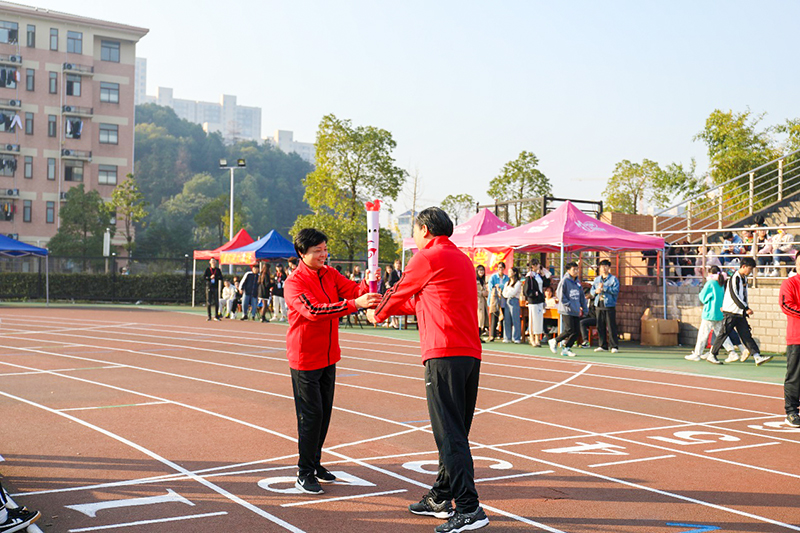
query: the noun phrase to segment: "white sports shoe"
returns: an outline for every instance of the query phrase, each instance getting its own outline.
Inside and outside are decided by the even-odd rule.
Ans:
[[[548,344],[550,349],[552,353],[556,353],[556,342],[555,338],[552,338],[548,340]]]
[[[561,353],[562,356],[575,357],[576,357],[576,353],[572,352],[570,348],[564,348]]]
[[[756,366],[760,366],[765,363],[771,360],[774,356],[772,355],[767,355],[755,354],[753,355]]]
[[[685,358],[686,360],[693,361],[699,361],[701,360],[701,356],[693,353],[692,354],[686,355]]]
[[[726,363],[738,362],[739,360],[739,355],[734,351],[730,351],[732,352],[728,352],[728,357],[723,361]]]
[[[750,351],[746,347],[742,349],[742,354],[741,352],[740,360],[741,362],[745,362],[751,355]]]
[[[596,352],[606,352],[607,350],[601,347],[599,347],[594,350]]]

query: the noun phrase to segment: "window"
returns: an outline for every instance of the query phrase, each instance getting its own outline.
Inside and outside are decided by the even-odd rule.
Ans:
[[[57,51],[58,49],[58,29],[54,28],[50,28],[50,50]]]
[[[84,175],[84,161],[75,161],[67,160],[64,164],[64,180],[67,181],[82,182]]]
[[[111,165],[99,165],[98,178],[99,184],[117,184],[117,166]]]
[[[35,69],[26,69],[26,91],[34,91],[35,87]]]
[[[50,71],[49,74],[49,93],[53,94],[57,94],[58,90],[58,73]]]
[[[15,174],[17,163],[16,159],[12,157],[0,159],[0,176],[13,177]]]
[[[46,223],[50,224],[54,224],[55,206],[55,201],[46,201]]]
[[[64,120],[65,128],[65,134],[66,138],[75,139],[80,139],[82,133],[83,127],[83,123],[82,119],[76,118],[69,118]]]
[[[34,113],[26,112],[25,115],[25,135],[33,135],[34,131]]]
[[[82,54],[82,32],[67,31],[67,52],[69,53]]]
[[[33,156],[24,156],[24,178],[28,179],[32,179],[33,175]]]
[[[0,87],[16,88],[17,84],[16,81],[17,71],[16,69],[4,67],[5,68],[0,68]]]
[[[119,83],[101,82],[100,85],[100,102],[119,103]]]
[[[18,39],[18,23],[4,21],[0,21],[0,43],[13,44],[17,43]]]
[[[102,144],[118,144],[118,125],[114,124],[102,124],[101,122],[99,130],[100,131],[99,142]]]
[[[32,200],[23,200],[23,222],[31,223]]]
[[[48,115],[48,137],[57,137],[57,119],[56,115]]]
[[[12,132],[16,131],[16,126],[17,125],[13,124],[16,115],[8,112],[4,112],[4,120],[0,124],[0,132]]]
[[[48,158],[47,161],[47,179],[50,180],[55,180],[56,160],[55,158]]]
[[[36,25],[29,24],[27,27],[27,47],[35,48]]]
[[[65,74],[66,90],[66,94],[70,96],[81,96],[81,78],[79,75],[71,74]]]
[[[101,40],[101,60],[104,61],[116,62],[120,62],[120,42],[114,41]]]

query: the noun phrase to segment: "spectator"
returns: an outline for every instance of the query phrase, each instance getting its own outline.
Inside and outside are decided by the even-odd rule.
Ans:
[[[235,286],[232,285],[230,280],[226,279],[224,281],[224,287],[222,291],[222,298],[219,305],[224,306],[226,312],[225,315],[226,318],[235,318],[236,290]]]
[[[706,356],[705,349],[710,333],[713,332],[715,337],[720,335],[723,324],[723,318],[722,307],[725,289],[725,276],[718,266],[712,266],[706,282],[699,294],[699,298],[703,305],[703,310],[701,322],[695,347],[692,353],[684,357],[691,361],[698,361]],[[723,344],[728,353],[728,357],[724,362],[729,363],[739,359],[731,338],[727,338]]]
[[[760,274],[757,268],[753,275],[759,275],[765,276],[769,274],[767,267],[772,265],[773,261],[773,251],[772,240],[768,234],[768,230],[760,228],[756,230],[755,245],[757,249],[757,256],[758,266],[761,270]]]
[[[741,251],[742,255],[749,255],[754,242],[754,235],[752,230],[747,229],[740,231],[742,240]]]
[[[773,264],[774,268],[771,275],[778,276],[778,268],[783,264],[787,264],[791,265],[795,259],[796,251],[794,247],[794,236],[785,230],[785,223],[779,223],[777,233],[772,237],[773,255]]]
[[[289,275],[298,267],[298,260],[296,257],[292,257],[287,260],[287,270],[286,274],[287,280]]]
[[[588,307],[588,311],[586,315],[581,318],[579,325],[582,342],[579,347],[590,347],[589,336],[589,327],[597,327],[597,315],[594,301],[590,293],[592,287],[584,287],[584,295],[587,301]]]
[[[523,284],[520,278],[520,270],[516,267],[512,267],[509,279],[503,287],[502,294],[506,301],[506,308],[507,312],[504,318],[504,337],[503,342],[507,343],[512,341],[512,336],[514,344],[521,344],[520,299]]]
[[[696,262],[695,273],[695,277],[704,278],[711,267],[716,266],[721,267],[722,265],[719,257],[714,252],[713,248],[709,247],[706,253],[703,253],[703,248],[701,247]]]
[[[328,259],[327,238],[322,232],[312,228],[305,228],[296,233],[294,246],[302,261],[294,272],[286,280],[285,293],[290,315],[287,337],[287,355],[289,363],[296,409],[298,434],[298,475],[295,487],[304,493],[319,494],[323,492],[319,482],[334,482],[337,478],[321,464],[321,455],[330,422],[335,386],[336,364],[342,357],[338,339],[338,319],[360,309],[374,306],[381,299],[379,294],[369,294],[355,282],[346,279],[324,263]]]
[[[398,278],[399,279],[402,275],[402,263],[400,259],[396,259],[394,262],[394,269],[397,274]]]
[[[282,264],[276,264],[276,272],[271,284],[271,292],[273,307],[273,315],[271,320],[274,322],[285,322],[287,319],[287,305],[284,296],[284,284],[286,280],[286,275]]]
[[[270,265],[265,262],[261,262],[258,280],[258,299],[260,307],[260,320],[263,324],[268,322],[266,316],[270,302],[270,293],[271,279]]]
[[[753,311],[749,307],[747,293],[747,276],[755,269],[755,261],[750,257],[744,257],[741,261],[740,267],[726,284],[726,289],[724,293],[722,309],[723,313],[723,324],[722,333],[718,335],[706,360],[714,364],[723,364],[716,358],[724,342],[730,334],[731,330],[735,329],[738,333],[748,350],[742,358],[744,362],[752,353],[756,365],[760,366],[772,359],[772,355],[761,356],[757,345],[751,335],[747,317],[752,315]]]
[[[611,263],[607,258],[599,262],[599,274],[594,280],[591,291],[594,300],[597,316],[597,327],[599,339],[599,347],[594,351],[599,352],[607,351],[610,345],[611,353],[618,353],[619,345],[616,318],[616,304],[620,288],[620,284],[617,278],[611,273]]]
[[[391,289],[400,279],[400,275],[394,268],[392,265],[386,265],[382,283],[382,290],[378,292],[382,294]],[[399,318],[396,316],[392,316],[384,323],[385,327],[391,327],[399,329]]]
[[[556,338],[548,340],[551,352],[556,353],[556,348],[561,342],[565,343],[560,355],[572,357],[576,355],[571,349],[579,334],[579,328],[580,318],[588,313],[588,305],[578,277],[579,273],[579,268],[576,262],[571,262],[566,265],[566,271],[557,288],[556,293],[558,297],[558,310],[565,330]]]
[[[9,533],[26,530],[29,525],[37,521],[41,516],[40,511],[30,511],[24,507],[19,507],[13,508],[8,507],[8,500],[4,489],[0,486],[0,532]]]
[[[545,304],[545,311],[549,309],[557,309],[558,300],[555,297],[552,287],[548,286],[544,288]],[[558,334],[557,327],[558,329],[558,319],[552,318],[545,318],[543,321],[543,325],[544,333],[549,336],[551,334]]]
[[[784,281],[781,286],[779,296],[779,301],[782,312],[787,315],[786,352],[787,365],[784,383],[784,391],[786,422],[791,427],[800,428],[800,416],[797,411],[800,406],[800,276],[795,275]],[[795,260],[795,271],[800,273],[800,254]]]
[[[483,336],[488,325],[488,307],[487,298],[489,294],[485,271],[485,267],[479,264],[476,268],[476,275],[478,299],[478,322],[479,336]],[[481,342],[484,343],[483,338],[481,338]]]
[[[238,286],[239,290],[242,295],[242,303],[243,316],[240,320],[248,320],[248,309],[254,321],[256,319],[257,311],[258,279],[258,264],[254,263],[251,267],[251,271],[246,272],[242,278]]]
[[[500,262],[497,266],[497,272],[491,276],[489,281],[490,301],[489,307],[491,320],[490,329],[489,342],[493,342],[496,335],[500,335],[505,337],[503,330],[503,316],[506,311],[506,302],[502,295],[502,289],[509,280],[508,276],[505,274],[506,266],[504,262]]]
[[[541,347],[541,339],[544,332],[544,324],[543,319],[545,303],[544,289],[549,287],[550,277],[543,277],[542,270],[539,260],[534,258],[528,263],[529,269],[525,279],[523,290],[527,303],[527,307],[529,320],[529,340],[533,347]]]
[[[360,284],[363,279],[363,276],[361,272],[360,267],[359,265],[354,265],[352,273],[350,279],[355,282]]]
[[[681,244],[681,249],[679,262],[681,266],[680,271],[680,278],[686,278],[691,277],[694,271],[695,261],[697,254],[697,250],[689,245],[688,241],[684,240]]]
[[[235,298],[233,306],[233,316],[235,316],[237,311],[241,308],[242,299],[242,295],[239,287],[238,289],[240,280],[239,276],[233,276],[232,286],[233,286],[235,294]]]
[[[646,260],[647,268],[647,276],[650,278],[655,277],[656,273],[656,268],[658,256],[658,250],[645,250],[641,252],[643,260]]]
[[[207,321],[214,320],[218,322],[220,318],[219,309],[219,301],[220,285],[223,279],[221,271],[217,266],[217,260],[212,258],[210,261],[210,265],[205,271],[203,276],[206,284],[206,304],[208,315]],[[211,308],[214,307],[214,313],[212,318]]]
[[[720,259],[723,265],[731,261],[743,253],[742,244],[743,242],[740,236],[730,231],[723,233],[723,244],[720,254]]]

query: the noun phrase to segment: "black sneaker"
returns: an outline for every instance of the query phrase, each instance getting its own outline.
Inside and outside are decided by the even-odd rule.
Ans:
[[[797,428],[800,428],[800,415],[797,413],[791,413],[786,416],[786,422],[789,426]]]
[[[324,492],[314,475],[306,475],[308,476],[298,477],[294,487],[302,492],[310,494],[320,494],[324,493]]]
[[[412,504],[408,506],[409,511],[414,514],[421,515],[431,516],[442,519],[447,519],[454,515],[454,511],[450,500],[440,502],[436,502],[429,492],[417,503]]]
[[[476,530],[484,527],[489,524],[489,520],[480,506],[473,513],[462,513],[458,512],[445,523],[440,525],[435,528],[435,533],[458,533],[464,531]]]
[[[246,315],[244,316],[239,320],[244,321],[248,320],[248,318],[247,317]]]
[[[318,466],[315,472],[315,476],[318,482],[327,483],[332,483],[337,480],[336,476],[323,466]]]
[[[31,524],[35,522],[40,518],[41,514],[39,511],[30,511],[23,507],[13,509],[7,508],[8,517],[6,521],[0,525],[0,533],[11,533],[25,529]]]

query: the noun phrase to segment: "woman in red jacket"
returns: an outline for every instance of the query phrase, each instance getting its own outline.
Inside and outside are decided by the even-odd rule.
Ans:
[[[287,352],[291,373],[298,425],[298,477],[295,487],[311,495],[324,493],[318,482],[333,482],[337,478],[320,464],[321,453],[331,418],[335,381],[335,365],[341,358],[338,337],[338,319],[362,308],[375,307],[382,296],[376,293],[368,293],[366,288],[346,278],[325,263],[328,257],[327,236],[316,229],[306,228],[299,231],[294,240],[295,249],[301,260],[297,268],[285,281],[284,296],[288,306],[289,326],[287,337]]]
[[[786,352],[787,366],[784,385],[786,422],[791,427],[800,428],[800,416],[797,411],[800,406],[800,253],[796,258],[795,274],[782,283],[779,295],[779,301],[782,312],[787,316]]]

